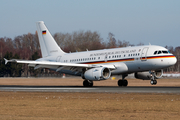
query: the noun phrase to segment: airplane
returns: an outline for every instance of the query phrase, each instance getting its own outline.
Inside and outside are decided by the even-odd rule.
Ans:
[[[161,78],[163,74],[163,69],[174,65],[177,61],[176,57],[172,54],[165,48],[160,46],[152,45],[138,46],[119,48],[107,49],[88,51],[68,53],[65,53],[58,45],[47,28],[43,21],[39,21],[36,23],[38,35],[42,56],[43,57],[34,61],[28,60],[22,60],[14,59],[8,60],[4,58],[6,64],[9,62],[22,63],[27,64],[35,69],[42,68],[48,68],[57,72],[73,75],[80,76],[84,79],[83,86],[88,87],[93,87],[93,81],[98,81],[110,79],[109,78],[114,75],[122,75],[122,79],[118,80],[118,86],[122,86],[126,87],[128,85],[128,81],[124,78],[129,74],[134,73],[134,77],[138,79],[146,80],[150,80],[151,85],[157,85],[157,79]]]

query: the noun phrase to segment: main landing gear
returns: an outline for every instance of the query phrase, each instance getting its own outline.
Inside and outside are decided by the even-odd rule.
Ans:
[[[93,85],[93,81],[87,80],[85,79],[83,82],[83,86],[86,87],[92,87]]]
[[[122,87],[121,86],[127,87],[126,86],[128,85],[128,81],[125,79],[124,78],[129,75],[126,74],[124,75],[122,75],[122,79],[118,80],[118,86]]]
[[[155,72],[154,71],[150,71],[151,75],[151,82],[150,80],[151,85],[156,85],[157,84],[157,80],[155,78]]]

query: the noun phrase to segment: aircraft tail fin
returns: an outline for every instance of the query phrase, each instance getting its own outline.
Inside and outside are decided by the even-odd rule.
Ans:
[[[61,55],[65,53],[58,45],[54,39],[45,25],[43,21],[39,21],[36,23],[37,27],[38,35],[41,49],[42,57],[53,56],[57,55]]]

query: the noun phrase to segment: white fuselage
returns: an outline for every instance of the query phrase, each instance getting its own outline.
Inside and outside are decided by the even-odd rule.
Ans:
[[[165,68],[175,64],[177,60],[175,56],[173,54],[169,53],[167,49],[163,47],[159,46],[150,45],[146,46],[141,46],[131,47],[121,48],[107,49],[91,51],[68,53],[58,56],[49,57],[41,59],[41,60],[57,62],[70,63],[89,64],[103,64],[101,65],[108,64],[112,64],[117,68],[116,70],[112,70],[112,74],[118,74],[129,73],[146,71],[153,70],[157,70]],[[73,67],[74,70],[72,70],[72,67],[64,67],[61,71],[69,73],[72,73],[78,71]],[[52,66],[51,68],[53,69],[57,69],[58,68]],[[154,53],[156,51],[160,53],[154,54]]]

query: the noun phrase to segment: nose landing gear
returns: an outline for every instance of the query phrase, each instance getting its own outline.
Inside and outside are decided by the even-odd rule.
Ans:
[[[150,71],[151,75],[151,82],[150,80],[151,85],[156,85],[157,84],[157,80],[155,78],[155,72],[154,71]]]

